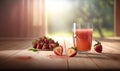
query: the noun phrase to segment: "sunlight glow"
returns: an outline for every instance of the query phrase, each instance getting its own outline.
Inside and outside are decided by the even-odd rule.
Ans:
[[[64,0],[46,0],[46,7],[47,11],[52,12],[59,12],[63,10],[69,9],[70,7],[70,3],[68,1]]]
[[[71,6],[71,1],[67,0],[46,0],[45,4],[46,8],[46,14],[48,26],[49,31],[54,30],[55,31],[56,29],[56,32],[62,32],[64,30],[64,32],[68,29],[68,27],[67,22],[68,24],[67,19],[68,21],[71,17],[71,15],[70,14],[72,9],[71,8],[72,4]],[[67,29],[65,30],[63,29]]]

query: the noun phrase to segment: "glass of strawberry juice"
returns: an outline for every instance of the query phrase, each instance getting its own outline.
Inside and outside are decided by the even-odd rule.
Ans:
[[[92,36],[93,28],[92,24],[77,24],[79,23],[75,24],[74,22],[73,36],[73,43],[75,47],[76,47],[78,51],[82,52],[86,51],[90,51],[91,50],[92,42]]]

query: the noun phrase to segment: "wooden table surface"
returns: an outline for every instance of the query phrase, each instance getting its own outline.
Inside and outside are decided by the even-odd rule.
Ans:
[[[87,70],[105,70],[107,69],[120,70],[120,41],[101,41],[101,42],[103,46],[103,51],[102,53],[98,53],[94,51],[93,46],[90,52],[84,53],[76,53],[78,54],[74,57],[67,57],[66,54],[66,50],[70,47],[72,46],[72,39],[70,38],[68,39],[57,39],[60,44],[63,45],[64,49],[64,51],[63,56],[55,56],[54,52],[52,51],[44,51],[34,52],[27,50],[30,48],[32,48],[32,45],[30,40],[26,40],[22,41],[14,40],[0,41],[0,69],[28,69],[32,70],[37,69],[56,69],[73,70],[82,70],[80,69]],[[94,45],[94,40],[93,43]]]

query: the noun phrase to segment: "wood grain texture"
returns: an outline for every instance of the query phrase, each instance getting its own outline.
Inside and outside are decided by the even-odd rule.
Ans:
[[[119,44],[120,42],[117,41],[116,43],[114,40],[114,43],[112,42],[101,41],[101,43],[103,46],[103,51],[102,53],[98,53],[94,51],[94,47],[91,48],[91,51],[90,51],[86,53],[76,53],[78,54],[74,57],[67,57],[66,54],[67,49],[74,45],[72,43],[72,38],[69,38],[59,39],[53,38],[59,41],[58,42],[63,46],[64,51],[63,56],[56,56],[53,51],[39,51],[38,53],[36,52],[28,51],[28,49],[32,47],[31,42],[31,41],[12,41],[0,41],[0,69],[31,69],[29,70],[36,69],[58,69],[71,70],[75,70],[75,69],[79,70],[83,69],[81,70],[102,70],[107,69],[120,70],[120,55]],[[93,40],[93,44],[94,46],[94,42]]]

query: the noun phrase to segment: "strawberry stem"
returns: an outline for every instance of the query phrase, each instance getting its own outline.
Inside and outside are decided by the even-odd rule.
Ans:
[[[77,48],[75,47],[70,47],[76,50],[77,52]]]
[[[98,43],[96,44],[101,44],[98,40],[94,40]]]

